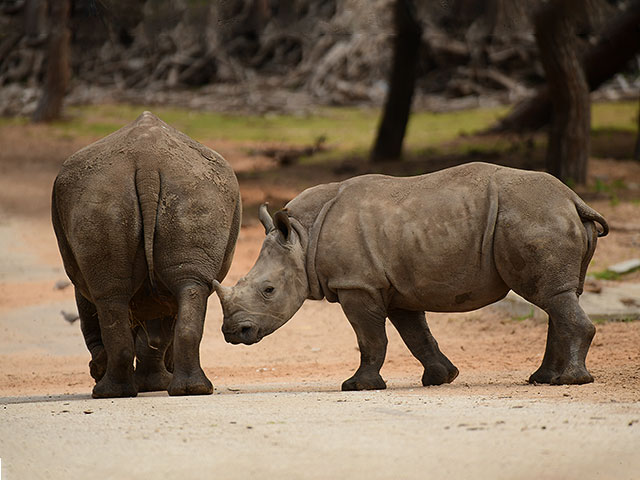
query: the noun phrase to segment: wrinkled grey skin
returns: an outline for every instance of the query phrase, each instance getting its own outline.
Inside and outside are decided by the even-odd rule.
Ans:
[[[97,382],[93,390],[93,397],[135,396],[138,391],[168,390],[171,395],[210,394],[214,389],[200,366],[199,351],[208,296],[212,293],[213,283],[223,279],[230,267],[241,218],[241,206],[237,181],[231,168],[221,156],[166,124],[149,112],[144,112],[136,121],[79,151],[66,160],[54,184],[52,199],[52,220],[66,271],[74,285],[83,334],[92,357],[89,370]],[[173,367],[172,375],[165,366]]]
[[[608,230],[606,221],[560,181],[545,173],[524,171],[475,162],[423,176],[397,178],[379,175],[367,175],[307,189],[273,217],[273,222],[263,207],[260,216],[267,233],[259,258],[249,273],[232,288],[216,285],[224,310],[223,331],[227,342],[253,344],[285,323],[308,298],[340,303],[357,336],[361,357],[360,367],[342,386],[343,390],[381,389],[386,387],[379,373],[386,354],[385,318],[389,318],[415,357],[424,365],[423,385],[435,385],[453,381],[459,371],[440,350],[427,325],[424,311],[459,312],[474,310],[503,298],[511,289],[547,312],[550,318],[546,350],[541,367],[529,378],[530,383],[579,384],[594,381],[584,363],[595,328],[578,303],[587,267],[594,252],[598,235],[597,222],[605,235]]]

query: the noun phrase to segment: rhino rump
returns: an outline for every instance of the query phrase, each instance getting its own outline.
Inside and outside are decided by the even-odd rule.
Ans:
[[[129,284],[133,292],[148,275],[148,267],[163,283],[172,284],[174,279],[191,275],[209,284],[215,279],[224,277],[229,267],[238,232],[241,212],[238,184],[231,168],[217,153],[201,145],[146,111],[134,122],[72,155],[64,164],[54,184],[52,208],[53,220],[67,274],[88,298],[101,294],[99,285],[109,283],[110,277]],[[152,230],[152,235],[145,248],[145,238]],[[153,207],[145,212],[145,200]],[[88,273],[93,278],[90,286],[86,279]],[[123,263],[121,271],[115,271]]]

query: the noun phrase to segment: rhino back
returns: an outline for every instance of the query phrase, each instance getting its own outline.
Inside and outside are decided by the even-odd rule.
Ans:
[[[65,161],[58,177],[58,184],[90,184],[95,187],[91,182],[102,183],[105,190],[111,188],[113,184],[105,184],[106,180],[123,179],[123,176],[141,169],[154,169],[172,180],[189,186],[204,183],[223,191],[237,191],[237,182],[230,166],[220,155],[167,124],[149,112],[144,112],[132,123],[78,151]]]

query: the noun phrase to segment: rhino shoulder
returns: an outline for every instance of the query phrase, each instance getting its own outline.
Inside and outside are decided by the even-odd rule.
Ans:
[[[333,183],[323,184],[308,188],[298,195],[285,206],[291,216],[295,218],[303,225],[310,229],[323,206],[328,202],[335,198],[341,186],[341,182],[335,182]]]

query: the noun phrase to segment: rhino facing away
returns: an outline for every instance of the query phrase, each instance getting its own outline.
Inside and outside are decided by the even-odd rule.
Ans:
[[[77,152],[66,160],[54,184],[52,198],[52,219],[65,269],[74,286],[83,335],[91,354],[90,371],[96,381],[93,397],[135,396],[138,391],[168,390],[170,395],[209,394],[214,390],[200,366],[199,351],[208,296],[213,292],[213,283],[223,279],[229,269],[241,220],[241,206],[237,181],[232,169],[221,156],[166,124],[149,112],[144,112],[131,124]],[[173,375],[164,365],[173,364]]]
[[[264,205],[259,213],[267,234],[255,265],[233,288],[215,284],[224,311],[223,332],[228,342],[252,344],[274,331],[292,317],[306,299],[323,299],[340,303],[357,336],[362,361],[354,375],[343,383],[342,390],[381,389],[386,386],[379,372],[385,358],[387,342],[384,323],[388,317],[412,353],[424,365],[423,385],[435,385],[453,381],[459,371],[440,350],[427,325],[424,311],[449,312],[471,311],[499,300],[511,289],[550,314],[545,356],[539,369],[529,379],[530,383],[579,384],[594,381],[584,364],[595,328],[578,303],[588,265],[596,247],[597,237],[606,235],[609,229],[604,218],[584,203],[572,190],[550,175],[480,163],[472,163],[421,176],[400,178],[378,175],[367,175],[307,189],[270,218]]]

